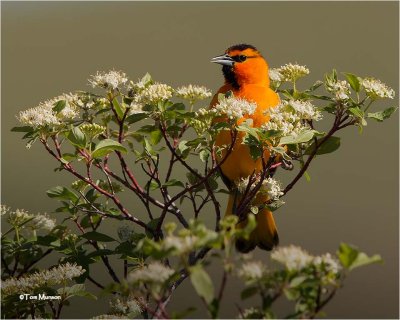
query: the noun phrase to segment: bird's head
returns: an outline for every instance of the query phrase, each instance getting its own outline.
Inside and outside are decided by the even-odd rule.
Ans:
[[[246,84],[252,84],[269,85],[268,68],[267,63],[258,50],[254,46],[246,44],[233,45],[225,51],[225,54],[218,56],[212,59],[211,62],[223,65],[222,69],[226,82],[232,85],[236,89],[240,88],[241,85]]]

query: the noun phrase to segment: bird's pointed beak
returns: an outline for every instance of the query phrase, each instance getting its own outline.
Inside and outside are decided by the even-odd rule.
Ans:
[[[235,61],[227,54],[223,54],[225,55],[222,55],[212,58],[210,62],[215,63],[221,64],[222,65],[233,66],[233,65]]]

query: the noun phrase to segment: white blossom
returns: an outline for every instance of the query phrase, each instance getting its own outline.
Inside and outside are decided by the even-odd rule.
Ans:
[[[252,307],[250,308],[248,308],[242,311],[239,318],[242,319],[266,319],[262,311],[256,308]]]
[[[273,200],[278,200],[283,194],[282,190],[281,189],[281,183],[271,177],[268,177],[267,179],[263,181],[262,189],[259,191],[263,192],[263,190],[267,192],[268,193],[268,197]]]
[[[129,297],[119,297],[111,300],[110,303],[110,308],[112,312],[112,313],[119,314],[130,314],[139,315],[142,311],[142,310],[137,300],[132,296],[127,296]]]
[[[181,87],[176,90],[175,94],[179,97],[183,98],[190,101],[192,104],[196,101],[205,99],[211,96],[211,91],[205,87],[204,86],[200,86],[189,84],[191,85]]]
[[[0,216],[2,216],[10,212],[10,207],[9,207],[5,205],[0,205]]]
[[[129,107],[128,114],[129,115],[140,113],[143,113],[143,105],[139,103],[132,101]]]
[[[128,80],[125,73],[121,71],[118,71],[112,70],[108,72],[97,72],[96,75],[92,75],[90,79],[88,80],[90,84],[91,84],[93,88],[98,87],[115,89],[126,83]]]
[[[11,278],[6,280],[1,283],[1,291],[4,296],[20,293],[32,292],[34,289],[39,288],[45,286],[51,286],[61,284],[65,282],[81,275],[86,271],[80,266],[75,263],[72,264],[67,262],[66,264],[60,265],[49,270],[45,270],[41,271],[19,278]]]
[[[106,127],[99,125],[95,123],[85,123],[87,124],[82,124],[79,128],[85,135],[92,139],[98,136],[106,131]]]
[[[40,127],[48,125],[50,126],[59,125],[60,121],[59,120],[52,110],[39,105],[38,107],[31,108],[20,112],[17,118],[22,124],[31,126],[36,127]]]
[[[29,226],[33,229],[39,230],[44,230],[51,231],[56,225],[56,221],[53,219],[52,219],[45,214],[38,214],[34,216],[34,218],[30,221]]]
[[[64,94],[40,103],[37,107],[35,107],[22,111],[18,114],[17,118],[22,124],[31,126],[35,127],[52,126],[56,126],[61,124],[65,120],[70,120],[75,118],[79,113],[78,109],[80,98],[75,94],[70,93],[68,94]],[[65,101],[65,105],[63,109],[59,111],[53,110],[54,106],[60,101]]]
[[[301,248],[293,245],[286,247],[280,247],[274,250],[271,254],[271,258],[276,261],[284,265],[289,270],[300,270],[310,265],[313,261],[313,256]]]
[[[262,127],[265,130],[278,130],[282,131],[282,135],[285,136],[291,135],[295,136],[306,129],[309,129],[309,126],[301,120],[312,120],[319,121],[322,117],[322,113],[318,110],[308,101],[293,100],[287,101],[283,100],[278,106],[269,109],[266,113],[270,116],[270,120]]]
[[[335,96],[335,100],[340,101],[344,101],[349,99],[350,95],[350,85],[347,81],[343,80],[340,80],[336,81],[327,81],[326,86],[328,91],[334,94]]]
[[[25,222],[33,218],[33,215],[30,214],[26,211],[22,209],[17,209],[14,211],[9,212],[8,217],[8,222],[12,225],[17,226],[15,225],[20,225]]]
[[[289,63],[276,69],[276,70],[281,76],[281,81],[287,81],[294,82],[298,79],[310,73],[309,69],[304,66],[303,66],[296,64]]]
[[[326,253],[326,254],[319,256],[315,257],[313,260],[313,264],[317,265],[318,266],[322,266],[323,268],[326,272],[330,272],[334,274],[338,274],[340,272],[342,268],[339,262],[336,258],[332,257],[330,253]]]
[[[197,236],[193,235],[188,235],[181,237],[170,235],[165,238],[162,244],[163,247],[165,251],[172,250],[176,250],[176,251],[181,253],[188,252],[192,250],[196,247],[198,240],[199,240]]]
[[[164,265],[159,262],[153,262],[148,265],[142,268],[132,271],[128,276],[128,281],[132,283],[136,283],[140,282],[145,283],[153,283],[162,284],[170,278],[174,274],[174,270]]]
[[[151,104],[155,104],[161,101],[167,100],[171,98],[173,93],[173,88],[165,84],[155,83],[157,84],[153,84],[146,87],[137,94],[134,99],[135,102],[142,105]]]
[[[280,182],[276,180],[271,177],[267,177],[269,178],[264,179],[261,186],[259,190],[259,192],[266,193],[268,194],[269,199],[276,200],[278,200],[283,193],[282,190]],[[248,185],[250,181],[250,177],[246,177],[248,178],[243,178],[236,182],[236,185],[239,191],[239,192],[244,193],[248,187]],[[255,188],[259,182],[259,178],[257,177],[250,187],[250,190]]]
[[[242,278],[248,281],[256,281],[261,280],[266,270],[265,266],[259,261],[252,261],[248,262],[245,262],[241,267],[238,272],[238,275]]]
[[[222,98],[214,108],[217,113],[221,115],[225,115],[232,119],[237,119],[241,118],[245,115],[250,115],[254,113],[257,107],[256,103],[248,101],[244,99],[231,96],[227,98]]]
[[[379,80],[370,77],[368,78],[363,79],[362,84],[365,90],[367,95],[372,99],[383,98],[388,98],[393,99],[395,95],[395,94],[394,90]]]
[[[283,81],[282,80],[283,76],[282,75],[277,68],[271,68],[273,69],[269,69],[269,76],[270,80],[277,82]]]
[[[201,108],[195,112],[195,116],[189,119],[190,123],[193,127],[198,135],[202,135],[204,133],[208,131],[212,124],[212,122],[216,114],[216,110],[212,109]]]

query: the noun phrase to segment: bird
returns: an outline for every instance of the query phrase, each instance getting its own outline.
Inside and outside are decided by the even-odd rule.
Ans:
[[[243,99],[258,104],[254,114],[246,115],[237,121],[238,125],[247,119],[252,119],[252,127],[260,127],[269,121],[269,116],[265,111],[278,105],[280,101],[278,94],[270,88],[269,69],[267,62],[257,48],[248,44],[239,44],[229,47],[223,54],[213,58],[211,62],[222,65],[222,70],[225,81],[214,96],[210,104],[210,110],[218,104],[218,95],[230,92],[237,98]],[[220,166],[220,173],[222,178],[229,190],[229,199],[226,210],[225,216],[235,214],[234,210],[241,198],[235,185],[235,181],[246,178],[253,174],[259,173],[262,169],[262,158],[254,160],[251,156],[249,147],[242,143],[244,132],[239,132],[231,152]],[[256,215],[257,226],[252,232],[248,239],[241,238],[236,240],[236,249],[240,252],[247,253],[258,247],[264,250],[270,251],[279,244],[279,236],[272,212],[266,208],[262,208]],[[225,146],[225,150],[216,158],[220,161],[226,154],[228,145],[232,144],[232,137],[229,130],[222,130],[217,136],[215,142],[216,146]],[[268,201],[268,195],[258,194],[252,202],[256,205],[260,205]],[[269,152],[265,150],[263,156],[266,161],[269,157]],[[247,223],[246,219],[238,224],[243,228]],[[220,118],[214,122],[221,122]]]

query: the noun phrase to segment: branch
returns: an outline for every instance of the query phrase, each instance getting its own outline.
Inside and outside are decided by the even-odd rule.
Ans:
[[[80,174],[68,163],[62,162],[60,157],[51,149],[46,140],[41,138],[40,140],[45,147],[48,152],[56,159],[60,162],[64,169],[71,173],[79,179],[87,183],[100,193],[107,197],[111,199],[119,209],[128,219],[141,226],[148,231],[152,232],[144,222],[137,218],[131,215],[127,210],[121,203],[119,199],[114,195],[109,193],[97,185],[89,178],[85,177]],[[57,150],[59,150],[57,146]]]

